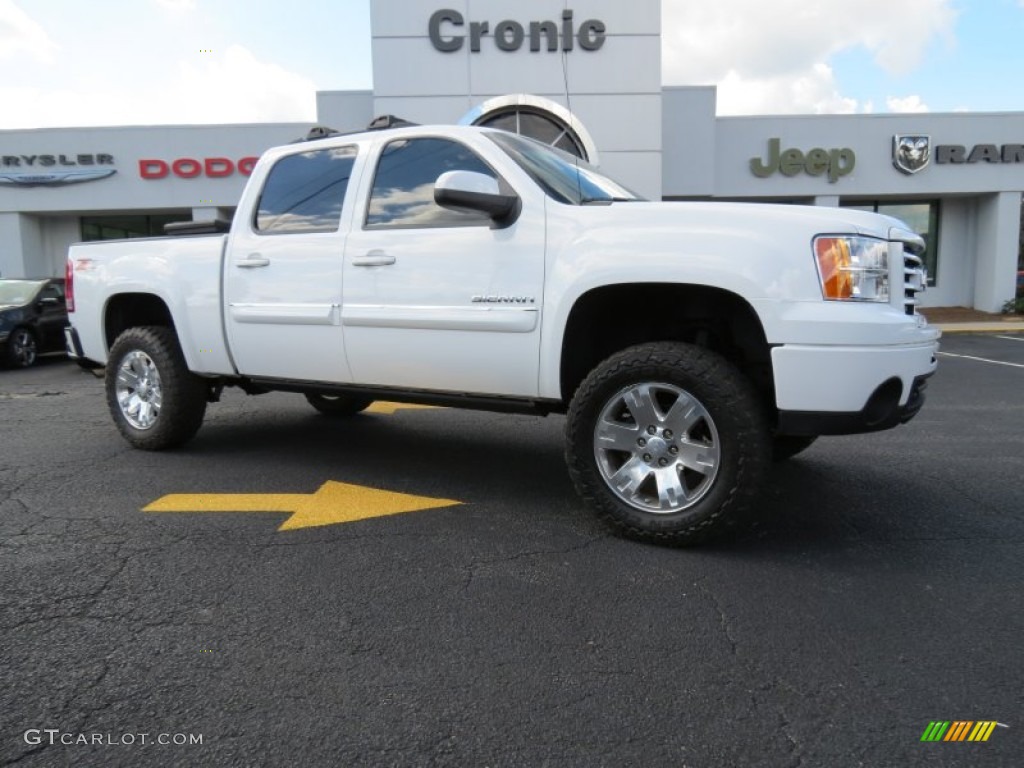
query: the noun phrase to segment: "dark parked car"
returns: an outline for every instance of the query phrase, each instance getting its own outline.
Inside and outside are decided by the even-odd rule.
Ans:
[[[39,354],[65,350],[63,329],[68,323],[63,279],[0,279],[0,359],[10,366],[24,368],[34,364]]]

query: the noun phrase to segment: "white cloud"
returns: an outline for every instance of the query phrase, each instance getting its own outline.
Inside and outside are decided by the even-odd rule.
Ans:
[[[275,64],[258,60],[249,50],[240,45],[231,45],[221,56],[202,63],[182,62],[177,80],[163,97],[171,101],[173,114],[188,113],[187,122],[217,123],[223,122],[311,121],[316,117],[315,99],[316,87],[312,81]],[[175,119],[167,115],[160,122],[186,122],[180,118]]]
[[[156,0],[157,5],[165,9],[177,12],[178,11],[190,11],[195,9],[196,5],[196,0]]]
[[[0,0],[0,59],[28,56],[37,61],[50,63],[58,47],[41,25],[34,20],[12,0]]]
[[[920,95],[911,95],[906,97],[889,97],[886,101],[887,107],[890,112],[907,113],[924,113],[930,111],[928,106],[921,99]]]
[[[836,87],[831,69],[826,64],[815,64],[805,72],[785,77],[745,77],[733,69],[718,81],[717,112],[723,114],[853,113],[859,110],[856,100],[842,97]]]
[[[274,64],[259,60],[244,46],[232,45],[219,55],[213,54],[201,61],[181,61],[172,75],[161,81],[149,83],[145,89],[118,89],[115,84],[101,90],[84,88],[53,90],[0,84],[0,104],[4,104],[3,128],[25,128],[67,126],[93,126],[152,124],[203,124],[249,122],[313,122],[316,115],[314,82]]]
[[[857,111],[857,101],[841,95],[828,62],[833,55],[858,46],[870,52],[877,64],[892,75],[906,74],[919,65],[927,47],[937,37],[950,41],[957,14],[950,0],[819,0],[814,4],[803,0],[715,0],[701,3],[690,0],[663,0],[663,79],[666,84],[719,84],[719,110],[720,114]]]

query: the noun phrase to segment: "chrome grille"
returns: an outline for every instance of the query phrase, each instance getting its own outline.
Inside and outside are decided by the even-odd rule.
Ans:
[[[915,315],[917,303],[917,294],[925,291],[927,284],[927,273],[922,259],[908,250],[904,247],[904,307],[907,315]]]

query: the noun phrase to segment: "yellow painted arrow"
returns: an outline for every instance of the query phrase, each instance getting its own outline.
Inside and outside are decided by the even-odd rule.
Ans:
[[[408,403],[401,403],[386,401],[376,401],[366,409],[366,412],[371,413],[394,415],[399,410],[424,410],[441,409],[436,406],[423,405]]]
[[[331,481],[327,481],[314,494],[172,494],[164,496],[143,508],[142,512],[271,512],[292,514],[279,526],[278,531],[330,525],[429,509],[440,508],[462,504],[454,500],[417,496]]]

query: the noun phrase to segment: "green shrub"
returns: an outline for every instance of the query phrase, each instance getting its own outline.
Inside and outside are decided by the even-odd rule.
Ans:
[[[1020,296],[1016,298],[1006,301],[1001,309],[1004,314],[1024,314],[1024,296]]]

